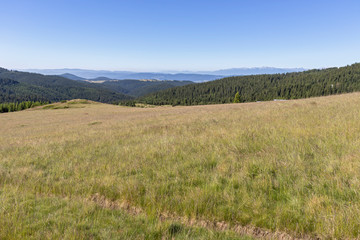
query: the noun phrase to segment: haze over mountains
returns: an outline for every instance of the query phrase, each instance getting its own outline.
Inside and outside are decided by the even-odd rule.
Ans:
[[[169,81],[147,80],[113,80],[103,77],[96,78],[89,82],[82,78],[71,74],[64,74],[63,76],[55,75],[42,75],[42,74],[8,70],[4,68],[0,68],[0,103],[10,102],[33,101],[57,101],[75,99],[79,98],[108,103],[115,103],[120,101],[133,99],[150,93],[171,88],[194,83],[190,81],[179,81],[173,80]]]
[[[252,68],[238,68],[222,69],[214,71],[203,71],[198,73],[205,74],[218,75],[225,76],[246,75],[268,74],[286,73],[291,72],[301,72],[306,70],[308,69],[302,68],[284,68],[264,67],[256,67]]]
[[[77,69],[78,72],[83,71],[94,74],[99,71],[103,74],[108,74],[113,77],[99,76],[95,78],[85,78],[69,73],[58,75],[45,75],[34,73],[15,71],[0,68],[0,101],[9,102],[35,100],[56,101],[80,98],[110,103],[124,103],[132,102],[145,103],[153,105],[189,105],[223,103],[228,103],[232,102],[236,93],[240,95],[239,102],[265,101],[276,99],[292,99],[351,92],[360,90],[360,64],[353,64],[341,68],[315,69],[307,71],[277,74],[257,74],[242,76],[230,76],[191,74],[172,74],[152,73],[152,76],[179,76],[179,75],[200,77],[207,76],[218,76],[222,78],[212,81],[197,82],[193,81],[163,80],[152,79],[147,73],[134,73],[122,76],[142,76],[142,79],[114,79],[117,72],[105,71],[83,70]],[[230,69],[217,72],[223,74],[238,71],[240,69]],[[266,70],[258,68],[252,70],[260,72]],[[269,67],[267,71],[276,71]],[[67,72],[70,69],[62,69]],[[47,73],[53,72],[47,69]],[[58,69],[56,73],[61,73]]]
[[[221,75],[200,74],[194,73],[168,73],[146,72],[141,72],[119,71],[93,70],[77,69],[29,69],[24,71],[26,71],[48,75],[57,75],[70,74],[86,79],[95,79],[101,77],[101,78],[105,77],[109,79],[115,79],[119,80],[126,79],[133,79],[137,80],[144,79],[169,80],[190,81],[198,82],[209,81],[221,78]]]
[[[54,101],[67,100],[81,98],[102,102],[110,103],[132,98],[132,97],[107,88],[98,84],[94,84],[83,81],[75,81],[59,76],[48,76],[40,74],[16,71],[11,71],[0,67],[0,102],[39,101],[37,100],[48,101]]]
[[[237,68],[225,69],[213,71],[195,71],[173,72],[143,72],[121,71],[94,70],[78,69],[28,69],[24,71],[26,71],[44,74],[47,75],[61,75],[68,78],[74,80],[95,79],[93,78],[105,77],[111,79],[145,79],[168,80],[172,80],[200,82],[209,81],[219,79],[225,76],[244,75],[269,74],[293,72],[299,72],[307,70],[303,68],[284,68],[262,67],[256,68]],[[69,74],[76,75],[71,77]]]

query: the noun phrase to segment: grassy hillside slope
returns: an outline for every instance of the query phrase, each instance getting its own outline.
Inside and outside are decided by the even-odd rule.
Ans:
[[[78,98],[83,98],[91,100],[110,103],[132,98],[132,97],[107,89],[99,85],[83,82],[71,80],[58,76],[48,76],[39,74],[15,71],[11,71],[1,68],[0,69],[0,102],[30,101],[29,100],[35,101],[39,100],[48,101],[57,101]]]
[[[353,92],[360,91],[360,64],[352,64],[354,65],[338,68],[333,68],[318,70],[311,70],[303,72],[280,74],[273,74],[231,77],[204,83],[187,85],[158,92],[148,95],[140,100],[145,103],[159,105],[195,105],[202,104],[231,103],[236,93],[240,92],[240,102],[268,101],[275,99],[294,99]]]
[[[51,109],[33,109],[1,115],[0,124],[3,128],[0,146],[0,238],[101,238],[160,239],[173,237],[183,239],[234,238],[233,226],[245,226],[244,230],[259,227],[264,231],[285,233],[300,237],[341,238],[360,238],[360,151],[360,93],[349,94],[290,101],[182,107],[131,108],[100,104],[79,104],[77,108]],[[198,222],[222,223],[216,228],[199,228],[191,225]],[[183,218],[189,219],[188,224],[184,224]],[[231,229],[225,233],[220,229]]]

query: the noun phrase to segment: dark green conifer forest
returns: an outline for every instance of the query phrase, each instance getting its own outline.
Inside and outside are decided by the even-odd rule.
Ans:
[[[109,103],[114,103],[127,106],[133,106],[137,103],[142,103],[156,105],[190,105],[213,104],[264,101],[271,101],[275,99],[295,99],[322,96],[360,91],[360,63],[351,65],[339,68],[318,69],[301,72],[281,74],[270,74],[229,77],[204,83],[192,84],[174,81],[174,84],[189,84],[156,92],[134,99],[136,97],[123,94],[116,87],[116,82],[109,82],[107,88],[101,85],[75,81],[56,76],[52,76],[7,70],[0,68],[0,102],[3,106],[2,112],[25,108],[23,102],[37,102],[58,101],[79,98]],[[135,85],[130,81],[123,81],[129,84]],[[139,93],[142,88],[135,87]],[[158,84],[163,84],[160,80]]]
[[[151,94],[139,99],[140,102],[157,105],[190,105],[230,103],[234,101],[235,94],[239,91],[239,102],[267,101],[277,99],[293,99],[304,98],[360,91],[360,63],[349,66],[338,68],[331,68],[319,70],[311,70],[303,72],[294,73],[239,76],[229,77],[218,80],[202,83],[173,88]]]
[[[109,103],[115,102],[127,99],[132,99],[133,97],[114,91],[107,89],[101,85],[71,80],[65,78],[60,76],[51,76],[26,72],[12,71],[2,68],[0,68],[0,103],[30,101],[52,101],[52,102],[64,100],[77,99],[86,99],[100,102]]]
[[[20,102],[4,103],[0,103],[0,113],[10,112],[19,111],[38,106],[44,105],[50,103],[47,101],[35,101],[37,102],[31,101],[23,101],[25,102]]]

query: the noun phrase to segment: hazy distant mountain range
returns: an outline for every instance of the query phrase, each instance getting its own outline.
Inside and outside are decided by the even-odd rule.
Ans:
[[[0,67],[0,102],[11,102],[33,100],[59,101],[68,99],[81,98],[110,103],[133,99],[166,89],[191,85],[194,83],[206,82],[222,78],[228,76],[245,74],[282,73],[287,72],[302,71],[303,69],[258,68],[227,69],[210,72],[160,73],[152,72],[106,71],[75,69],[33,69],[28,72],[20,71],[11,71]]]
[[[103,85],[81,81],[75,81],[60,76],[50,75],[52,76],[33,73],[16,71],[11,71],[0,67],[0,103],[7,102],[36,101],[40,100],[43,101],[56,101],[80,98],[109,103],[116,102],[133,98],[132,96],[126,95],[119,91],[113,90]]]
[[[303,69],[290,69],[256,68],[251,70],[252,75],[240,76],[235,75],[245,71],[249,73],[250,69],[229,69],[214,71],[214,73],[227,75],[219,75],[188,73],[130,73],[105,71],[83,70],[77,69],[41,70],[50,75],[8,70],[0,67],[0,102],[13,102],[35,100],[57,101],[78,98],[88,99],[102,102],[128,104],[137,102],[155,105],[189,105],[223,103],[233,102],[235,94],[239,95],[238,102],[266,101],[276,99],[293,99],[360,91],[360,63],[338,68],[316,69],[300,72]],[[201,84],[194,81],[164,80],[156,80],[164,78],[176,78],[181,76],[189,78],[193,77],[198,81],[205,81]],[[261,73],[273,71],[279,72],[290,71],[294,72],[285,74],[261,74]],[[210,77],[218,77],[222,79],[207,81]],[[128,76],[134,78],[138,77],[142,79],[120,79]],[[82,72],[89,74],[78,76],[74,72],[78,74]],[[60,73],[64,70],[68,73]]]
[[[307,70],[303,68],[284,68],[264,67],[256,67],[254,68],[239,68],[223,69],[214,71],[210,71],[200,72],[198,73],[205,74],[218,75],[225,76],[244,75],[248,75],[269,74],[283,73],[294,72],[301,72]]]
[[[177,80],[184,81],[184,80],[196,82],[201,82],[214,80],[222,78],[225,76],[244,75],[267,74],[283,73],[292,72],[300,72],[306,70],[302,68],[284,68],[262,67],[257,68],[239,68],[225,69],[213,71],[184,72],[169,73],[161,72],[142,72],[120,71],[93,70],[77,69],[27,69],[26,71],[44,74],[47,75],[61,75],[67,78],[75,80],[82,80],[98,78],[119,79],[145,79],[168,80]]]
[[[191,81],[198,82],[209,81],[217,79],[224,77],[220,75],[201,74],[197,73],[174,73],[176,74],[168,73],[146,72],[139,72],[117,71],[94,70],[74,69],[29,69],[25,71],[49,75],[60,75],[67,74],[67,77],[68,78],[73,77],[68,74],[71,74],[78,78],[79,77],[84,79],[94,79],[98,78],[118,79],[116,80],[129,79],[133,79],[137,80],[144,79],[167,80]],[[75,80],[83,80],[81,79],[72,79]]]
[[[54,102],[62,100],[76,99],[78,98],[91,100],[108,103],[117,103],[121,101],[134,99],[134,98],[146,95],[154,92],[184,85],[193,84],[191,81],[159,80],[114,80],[104,77],[100,77],[88,80],[72,74],[54,75],[45,75],[20,71],[12,71],[0,67],[0,103],[10,102],[33,101],[50,101]]]

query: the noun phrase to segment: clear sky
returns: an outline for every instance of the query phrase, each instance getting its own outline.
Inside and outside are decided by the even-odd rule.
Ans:
[[[296,67],[315,68],[347,65],[360,61],[360,0],[196,0],[30,0],[0,0],[0,66],[11,69],[42,68],[82,68],[89,69],[150,71],[173,70],[212,70],[225,68],[270,66],[275,67]]]

